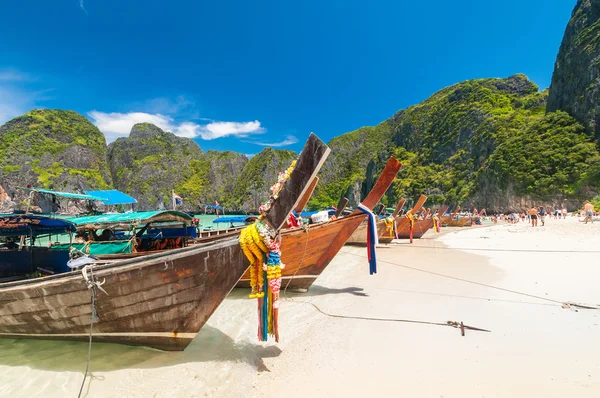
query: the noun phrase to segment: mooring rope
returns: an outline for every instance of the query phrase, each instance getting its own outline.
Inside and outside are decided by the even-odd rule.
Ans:
[[[88,289],[91,289],[91,307],[92,305],[88,350],[88,354],[84,376],[79,392],[78,398],[80,398],[88,375],[91,358],[93,331],[94,322],[97,318],[96,305],[95,307],[96,297],[96,289],[101,289],[105,294],[109,294],[101,287],[105,283],[105,279],[102,282],[96,281],[93,272],[93,266],[90,264],[86,264],[82,269],[82,274]],[[89,269],[89,275],[87,274]]]
[[[490,330],[482,329],[465,325],[461,322],[451,321],[447,321],[446,323],[415,320],[403,319],[381,318],[354,316],[335,314],[330,313],[323,310],[314,303],[306,301],[287,298],[287,290],[291,282],[301,268],[305,257],[309,241],[308,237],[309,231],[309,227],[305,228],[306,238],[304,250],[298,267],[292,276],[288,281],[283,291],[285,300],[290,302],[310,305],[323,315],[334,318],[386,322],[393,322],[408,323],[441,326],[460,328],[464,337],[464,329],[466,329],[478,331],[491,332]]]
[[[584,309],[600,309],[598,306],[588,305],[584,305],[571,302],[558,300],[547,297],[540,296],[532,294],[483,283],[453,276],[423,269],[402,264],[381,260],[381,262],[386,264],[400,267],[446,278],[472,284],[481,286],[514,294],[529,297],[554,303],[569,307],[572,306]],[[364,256],[347,251],[343,251],[344,253],[363,258]]]
[[[422,245],[413,245],[397,243],[390,243],[393,245],[398,247],[417,248],[430,249],[453,250],[471,251],[494,252],[514,252],[537,253],[579,253],[577,254],[586,253],[600,253],[600,250],[552,250],[530,249],[514,249],[492,248],[477,248],[455,247],[436,246]]]

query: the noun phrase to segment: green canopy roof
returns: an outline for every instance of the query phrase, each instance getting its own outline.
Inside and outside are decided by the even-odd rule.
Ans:
[[[46,189],[36,188],[30,188],[20,187],[21,189],[47,194],[74,199],[79,199],[95,201],[105,201],[109,199],[102,197],[97,196],[82,194],[70,193],[64,192],[54,191]]]
[[[162,222],[182,222],[189,223],[193,218],[185,213],[177,211],[147,211],[145,212],[135,212],[123,213],[105,214],[94,216],[70,217],[66,219],[75,224],[79,229],[86,228],[94,229],[126,224],[141,225],[145,225],[149,223]]]

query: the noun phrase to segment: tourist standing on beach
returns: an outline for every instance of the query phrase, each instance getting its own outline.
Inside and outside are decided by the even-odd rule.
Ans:
[[[585,221],[586,225],[589,219],[593,224],[593,214],[594,208],[593,204],[586,200],[584,203],[584,207]]]
[[[538,216],[540,221],[541,221],[543,227],[545,224],[545,217],[546,213],[544,207],[542,206],[541,205],[539,211]]]
[[[536,227],[537,225],[537,219],[538,211],[535,207],[531,207],[533,208],[529,209],[528,214],[531,220],[532,227]]]

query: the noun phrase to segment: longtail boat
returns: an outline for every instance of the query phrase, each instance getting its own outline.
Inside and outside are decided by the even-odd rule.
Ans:
[[[379,243],[390,243],[394,238],[394,231],[390,229],[390,219],[393,229],[394,221],[404,205],[405,200],[402,198],[397,205],[391,216],[385,219],[378,218],[376,226],[377,230]],[[346,244],[353,245],[367,246],[367,234],[368,224],[367,220],[364,220],[353,233],[346,243]]]
[[[427,199],[427,196],[422,194],[417,201],[413,207],[409,212],[414,216],[413,231],[413,238],[420,238],[424,232],[432,226],[432,222],[425,220],[417,220],[417,213],[421,210]],[[396,231],[399,239],[406,239],[410,238],[410,221],[407,214],[397,219],[397,227]],[[425,228],[426,225],[430,225],[426,229]]]
[[[352,214],[328,222],[306,226],[300,228],[286,229],[282,231],[282,243],[281,247],[282,261],[286,266],[282,271],[282,288],[303,289],[308,289],[323,271],[358,227],[363,223],[366,215],[359,210],[355,210]],[[392,183],[401,167],[401,162],[391,157],[375,185],[362,204],[371,209],[378,203]],[[237,286],[242,287],[249,286],[249,273],[247,272]]]
[[[96,341],[149,346],[166,350],[184,350],[245,272],[249,264],[242,251],[237,237],[221,239],[210,243],[171,250],[103,265],[85,265],[81,272],[73,271],[43,277],[0,284],[0,337],[75,340],[87,340],[90,335],[90,326],[93,321],[93,336]],[[275,232],[281,229],[291,211],[323,164],[330,151],[315,135],[311,134],[289,178],[274,201],[265,219]],[[324,257],[329,255],[326,251],[319,253]]]
[[[400,213],[401,212],[406,201],[404,198],[401,198],[398,203],[392,214],[387,218],[383,220],[384,224],[384,228],[379,236],[379,243],[390,243],[395,237],[395,230],[397,222],[397,218]]]
[[[456,219],[456,215],[460,209],[460,206],[457,206],[452,214],[446,215],[442,215],[442,217],[440,219],[442,223],[443,226],[451,226],[450,223],[454,221]]]
[[[452,227],[462,227],[467,225],[471,223],[471,217],[469,216],[460,216],[458,213],[460,209],[460,206],[457,206],[457,207],[449,220],[447,219],[443,220],[443,225],[446,225]]]
[[[367,233],[368,225],[367,220],[363,220],[363,222],[358,226],[354,232],[349,238],[345,244],[353,245],[366,246],[367,242]],[[379,236],[385,235],[386,228],[384,220],[378,218],[376,226],[378,235]]]
[[[435,232],[440,232],[442,225],[442,220],[443,216],[448,209],[449,206],[445,205],[439,208],[432,218],[434,222],[433,223],[433,227]]]

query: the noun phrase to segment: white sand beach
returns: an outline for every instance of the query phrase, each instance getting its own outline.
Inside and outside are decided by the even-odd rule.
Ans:
[[[93,379],[84,392],[86,397],[316,397],[360,396],[453,397],[600,397],[600,310],[563,308],[562,302],[600,305],[600,254],[600,223],[584,225],[573,218],[547,221],[544,227],[532,228],[525,224],[455,229],[445,228],[437,236],[431,231],[411,245],[401,240],[378,248],[378,275],[369,276],[365,248],[345,246],[307,294],[288,293],[280,311],[280,344],[256,342],[256,309],[246,290],[235,290],[217,310],[189,348],[180,353],[106,344],[94,344],[91,365]],[[87,343],[22,340],[0,340],[0,397],[77,397],[87,356]],[[313,304],[328,313],[352,317],[416,320],[438,323],[457,321],[492,332],[468,331],[463,338],[459,330],[447,326],[328,317],[317,311]],[[489,287],[494,286],[540,297],[532,297]]]

